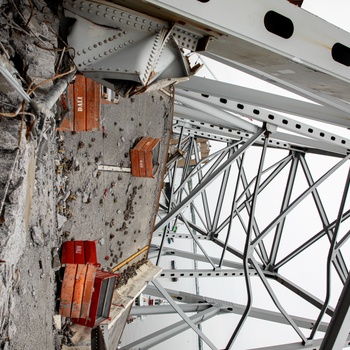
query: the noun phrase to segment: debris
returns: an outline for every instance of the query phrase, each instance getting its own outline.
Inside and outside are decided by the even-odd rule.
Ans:
[[[41,228],[37,227],[32,227],[30,231],[31,232],[31,236],[32,240],[35,244],[39,246],[43,246],[44,244],[44,235]]]
[[[57,215],[57,225],[58,229],[61,229],[66,221],[67,221],[67,218],[65,216],[58,214]]]
[[[54,315],[53,318],[53,323],[55,327],[57,330],[61,330],[62,328],[62,316],[60,315]]]
[[[82,202],[84,203],[88,203],[88,201],[90,196],[91,195],[85,192],[84,193],[82,198]]]

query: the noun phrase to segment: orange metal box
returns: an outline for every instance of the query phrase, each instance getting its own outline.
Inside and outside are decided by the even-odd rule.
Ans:
[[[95,131],[100,129],[101,90],[101,85],[91,79],[87,78],[81,74],[77,74],[74,83],[69,85],[67,91],[66,105],[67,111],[67,115],[58,128],[61,131],[74,131],[78,132],[85,131]]]
[[[59,312],[62,316],[74,318],[83,318],[87,320],[90,309],[96,273],[96,267],[92,265],[78,264],[66,264],[65,271],[61,290],[60,303],[60,308]]]
[[[134,148],[130,150],[131,166],[131,172],[133,176],[138,177],[148,177],[153,178],[157,170],[159,162],[159,146],[160,140],[159,138],[143,137],[137,144]]]

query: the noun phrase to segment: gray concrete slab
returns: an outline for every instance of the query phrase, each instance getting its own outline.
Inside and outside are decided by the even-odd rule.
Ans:
[[[98,249],[98,256],[103,268],[112,268],[144,247],[149,244],[157,207],[160,188],[162,181],[162,168],[166,156],[171,125],[172,107],[172,100],[162,92],[153,92],[139,95],[129,99],[121,99],[119,104],[102,104],[101,117],[101,131],[74,133],[68,132],[60,133],[64,139],[60,148],[60,163],[63,167],[57,186],[60,186],[58,205],[60,214],[66,216],[67,220],[61,227],[67,239],[99,240]],[[130,173],[97,171],[98,164],[117,165],[127,167],[131,166],[129,151],[142,136],[149,136],[162,139],[160,149],[160,159],[162,165],[156,174],[154,179],[133,177]],[[145,252],[137,260],[147,257]]]

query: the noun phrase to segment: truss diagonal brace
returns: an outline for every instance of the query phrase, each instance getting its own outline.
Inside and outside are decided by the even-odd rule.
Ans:
[[[211,349],[216,350],[218,350],[217,349],[213,343],[209,340],[201,330],[197,328],[195,324],[183,311],[175,302],[171,297],[169,294],[163,287],[155,278],[152,282],[154,285],[169,303],[177,312],[183,319],[198,335]]]
[[[234,160],[238,157],[250,146],[255,142],[255,140],[261,136],[266,129],[260,128],[255,135],[254,135],[220,166],[214,171],[210,177],[206,178],[197,186],[194,189],[189,195],[170,211],[168,215],[167,215],[155,225],[155,231],[161,227],[165,226],[168,223],[177,215],[197,196],[214,180],[229,166],[231,165]]]

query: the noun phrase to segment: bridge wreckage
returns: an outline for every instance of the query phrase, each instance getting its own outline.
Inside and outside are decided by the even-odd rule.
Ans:
[[[167,299],[168,305],[133,307],[130,315],[177,313],[182,320],[130,343],[120,345],[122,349],[149,349],[191,328],[198,336],[198,345],[202,350],[204,342],[210,349],[235,349],[243,336],[254,335],[255,349],[339,349],[350,345],[349,329],[350,281],[348,270],[349,206],[348,202],[350,142],[348,131],[350,124],[350,34],[304,10],[301,1],[251,0],[121,0],[107,1],[63,0],[64,17],[69,24],[68,45],[74,52],[74,62],[79,72],[126,98],[133,98],[145,92],[164,91],[174,99],[172,132],[178,146],[165,165],[166,200],[160,203],[151,245],[148,249],[148,258],[164,270],[146,288],[147,294]],[[232,68],[288,91],[283,96],[264,91],[200,77],[197,73],[204,61],[209,58],[219,63],[228,70]],[[187,278],[199,289],[192,293],[165,287],[167,279],[181,281]],[[216,145],[208,156],[201,157],[197,142],[201,137]],[[166,269],[167,263],[174,260],[189,262],[191,268]],[[218,336],[211,330],[221,317],[225,320],[225,330]],[[252,321],[256,319],[268,340],[259,338]],[[104,328],[100,347],[109,347]],[[276,329],[291,329],[284,340]],[[222,287],[231,298],[220,297]],[[211,288],[204,288],[212,278]]]

